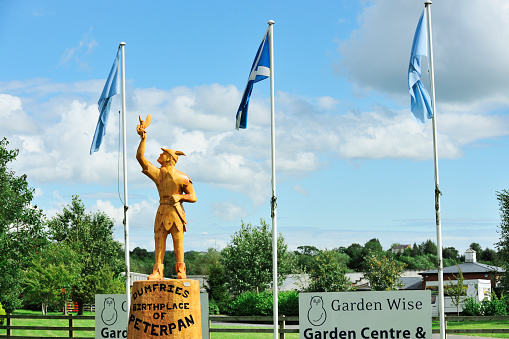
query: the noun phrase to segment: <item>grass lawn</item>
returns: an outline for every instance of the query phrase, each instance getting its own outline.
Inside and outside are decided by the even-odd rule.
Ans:
[[[450,329],[509,329],[509,323],[506,321],[469,321],[459,322],[447,321],[447,328]],[[509,333],[461,333],[457,335],[462,335],[482,337],[503,338],[509,338]],[[435,329],[439,329],[439,321],[433,321],[432,328]]]
[[[275,337],[273,333],[231,333],[215,332],[211,332],[211,338],[214,339],[270,339]],[[214,325],[212,324],[211,328],[232,328],[255,329],[259,329],[264,327],[256,326],[232,326]],[[287,333],[285,337],[289,339],[298,339],[300,334],[296,333]],[[269,328],[272,329],[272,327]]]

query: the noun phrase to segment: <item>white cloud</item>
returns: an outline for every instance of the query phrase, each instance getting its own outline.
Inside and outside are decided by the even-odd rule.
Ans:
[[[239,220],[246,215],[246,210],[242,207],[235,204],[227,201],[222,201],[224,202],[214,203],[210,205],[215,215],[221,220],[231,221],[235,220]]]
[[[435,77],[438,105],[445,103],[469,106],[481,100],[490,105],[507,105],[508,99],[506,94],[509,90],[509,65],[506,61],[509,54],[509,45],[500,42],[507,41],[509,34],[509,8],[505,0],[488,1],[476,0],[469,1],[451,0],[435,2],[431,5],[433,33]],[[418,2],[405,0],[386,1],[374,0],[363,11],[358,19],[360,27],[352,32],[350,38],[339,43],[340,63],[336,66],[339,73],[346,76],[361,91],[375,90],[408,101],[407,72],[411,45],[418,19],[423,8]],[[482,113],[487,111],[485,107],[476,106]]]
[[[162,147],[180,150],[188,155],[179,159],[178,168],[190,176],[193,181],[223,188],[247,196],[256,206],[265,203],[270,195],[271,166],[269,106],[266,99],[253,98],[250,107],[250,118],[248,130],[234,131],[234,113],[241,93],[236,87],[213,84],[194,88],[179,87],[170,90],[150,89],[135,89],[128,93],[127,140],[127,163],[129,183],[153,188],[153,183],[142,174],[134,156],[140,139],[135,130],[140,115],[152,114],[152,123],[148,129],[146,158],[155,163]],[[0,112],[10,112],[15,110],[15,114],[4,114],[0,130],[21,153],[13,167],[23,169],[36,184],[52,182],[72,184],[109,184],[118,180],[119,146],[119,134],[118,99],[114,99],[105,138],[100,150],[90,156],[89,151],[98,116],[96,101],[97,93],[91,89],[98,81],[67,84],[52,83],[30,80],[26,82],[0,84],[0,88],[17,94],[0,94]],[[331,157],[351,159],[405,158],[419,160],[432,158],[431,124],[420,125],[413,120],[408,110],[394,110],[380,105],[369,111],[338,114],[343,109],[340,102],[328,97],[306,98],[279,91],[276,98],[278,105],[276,120],[276,167],[279,175],[302,175],[320,170]],[[509,120],[501,115],[489,115],[473,111],[460,111],[454,104],[439,112],[438,121],[439,156],[449,158],[462,157],[464,147],[488,139],[509,135]],[[230,219],[243,213],[243,208],[231,205],[223,218]]]
[[[20,98],[7,94],[0,94],[0,118],[9,117],[13,112],[22,110],[22,103]]]

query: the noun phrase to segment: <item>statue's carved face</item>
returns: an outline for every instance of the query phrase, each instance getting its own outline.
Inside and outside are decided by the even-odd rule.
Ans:
[[[166,152],[163,151],[160,155],[157,161],[163,166],[174,165],[175,163],[175,161],[171,155]]]

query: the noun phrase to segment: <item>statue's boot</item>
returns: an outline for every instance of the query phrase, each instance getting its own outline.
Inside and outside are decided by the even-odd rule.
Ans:
[[[185,263],[181,262],[178,262],[176,265],[177,279],[185,279],[187,278],[186,273],[186,268]]]
[[[164,264],[155,264],[153,267],[153,272],[152,274],[148,276],[147,280],[163,280],[164,274]]]

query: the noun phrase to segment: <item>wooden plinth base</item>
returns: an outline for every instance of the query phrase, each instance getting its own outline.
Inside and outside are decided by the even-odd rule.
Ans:
[[[133,283],[127,336],[128,339],[161,337],[189,339],[202,339],[201,322],[200,295],[199,283],[197,280],[181,279],[176,280],[144,281],[136,281]]]

